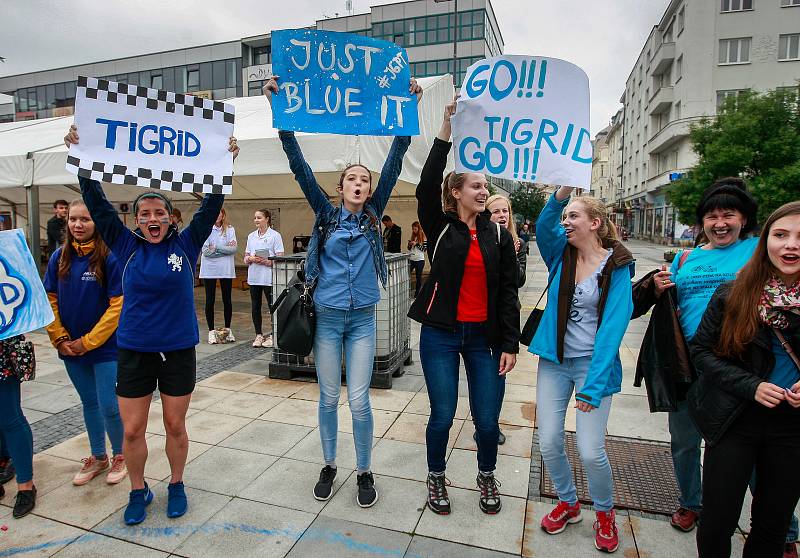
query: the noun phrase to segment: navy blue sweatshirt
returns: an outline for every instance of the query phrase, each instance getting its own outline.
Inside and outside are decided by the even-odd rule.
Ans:
[[[166,352],[194,347],[200,341],[194,303],[194,269],[202,246],[209,234],[224,202],[223,194],[206,194],[199,209],[188,226],[179,233],[171,226],[164,240],[156,244],[149,243],[139,230],[131,231],[120,221],[115,208],[107,201],[99,182],[79,177],[83,199],[102,238],[123,267],[122,283],[124,299],[117,335],[117,347],[142,352]]]

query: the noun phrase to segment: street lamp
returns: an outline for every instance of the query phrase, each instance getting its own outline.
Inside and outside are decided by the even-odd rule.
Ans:
[[[453,1],[454,7],[453,14],[454,18],[453,33],[453,71],[454,85],[455,83],[458,70],[457,47],[458,19],[458,0],[434,0],[435,3],[440,3],[449,1]]]

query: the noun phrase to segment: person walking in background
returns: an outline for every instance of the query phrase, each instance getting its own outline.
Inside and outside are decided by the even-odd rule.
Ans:
[[[119,262],[125,262],[121,279],[125,296],[117,336],[118,353],[117,394],[124,427],[123,449],[131,483],[128,504],[122,517],[127,525],[139,524],[146,519],[148,506],[154,497],[143,475],[148,454],[146,432],[149,411],[155,389],[159,390],[166,436],[166,453],[170,464],[171,476],[167,488],[167,518],[182,517],[189,510],[183,479],[189,444],[185,418],[196,381],[196,360],[195,347],[200,341],[194,301],[194,265],[223,205],[223,194],[206,194],[188,226],[179,233],[171,223],[172,203],[159,189],[145,189],[135,200],[133,206],[137,229],[132,231],[123,224],[114,208],[108,201],[99,182],[79,176],[82,196],[101,237]],[[64,139],[67,146],[79,143],[78,128],[73,125]],[[235,138],[230,137],[228,149],[235,160],[239,150]]]
[[[524,222],[521,226],[519,233],[519,238],[523,247],[524,247],[526,255],[529,254],[529,243],[531,236],[530,223]]]
[[[561,533],[567,526],[582,520],[572,469],[565,450],[565,417],[571,397],[575,394],[577,444],[580,457],[588,478],[589,491],[596,511],[594,546],[601,551],[614,552],[619,544],[613,499],[612,472],[605,449],[605,436],[613,395],[621,390],[622,372],[619,350],[632,311],[631,280],[634,274],[634,260],[631,254],[618,240],[615,225],[609,220],[606,208],[599,199],[588,197],[569,198],[573,188],[562,186],[548,200],[537,221],[537,245],[548,269],[551,281],[544,312],[528,351],[539,356],[536,393],[539,440],[542,457],[558,494],[559,504],[541,519],[541,528],[549,534]]]
[[[117,484],[128,474],[123,453],[123,427],[115,390],[117,381],[117,353],[116,332],[123,303],[121,276],[121,269],[117,260],[102,240],[84,202],[79,199],[69,204],[67,229],[65,242],[50,258],[44,280],[44,286],[56,319],[47,327],[48,336],[63,361],[69,377],[80,397],[91,451],[72,481],[75,486],[83,486],[106,471],[107,484]],[[112,458],[106,453],[106,434],[111,444]]]
[[[422,285],[422,275],[425,264],[425,253],[427,249],[427,239],[423,230],[419,222],[415,220],[412,224],[412,234],[407,244],[407,248],[410,253],[409,260],[409,277],[413,272],[415,276],[415,284],[414,297],[417,298]]]
[[[51,256],[59,246],[63,243],[65,232],[68,207],[68,202],[60,198],[53,203],[53,208],[54,214],[47,222],[47,237],[49,253]]]
[[[272,331],[267,336],[263,335],[262,324],[262,298],[266,297],[269,309],[272,310],[273,298],[272,288],[273,282],[273,263],[269,258],[273,256],[284,256],[284,247],[280,233],[272,228],[271,213],[266,209],[255,210],[254,221],[257,229],[248,235],[244,258],[244,263],[248,265],[248,285],[250,290],[252,319],[256,335],[252,347],[273,347]]]
[[[14,461],[17,486],[17,494],[12,514],[15,519],[23,517],[31,512],[36,504],[36,488],[33,481],[33,439],[30,425],[25,416],[21,404],[21,388],[22,379],[18,376],[15,363],[10,353],[16,352],[20,343],[26,341],[23,335],[0,340],[0,432],[6,452]],[[5,488],[0,483],[0,499],[5,495]]]
[[[313,349],[320,391],[319,408],[319,429],[325,465],[313,490],[314,498],[322,501],[330,499],[337,470],[338,405],[340,396],[343,352],[356,458],[357,504],[364,509],[377,503],[378,495],[371,469],[371,453],[373,441],[373,417],[369,394],[375,355],[376,332],[375,309],[380,299],[379,282],[386,289],[388,274],[379,227],[379,221],[402,169],[403,158],[411,142],[409,136],[395,136],[377,186],[373,192],[371,171],[360,164],[348,165],[341,173],[337,187],[341,202],[336,206],[331,203],[306,162],[294,133],[280,129],[279,135],[292,172],[316,217],[305,263],[306,285],[316,285],[313,295],[316,319]],[[264,85],[263,91],[271,103],[273,94],[279,94],[276,75]],[[421,97],[422,90],[412,78],[408,91]]]
[[[208,329],[208,344],[235,342],[235,338],[231,329],[232,311],[232,281],[236,276],[234,258],[237,251],[237,241],[234,228],[228,222],[225,208],[221,209],[210,235],[203,245],[201,253],[200,276],[204,284],[205,290],[205,313]],[[217,280],[219,281],[223,304],[224,320],[224,328],[218,331],[215,328],[215,321],[214,312]]]
[[[401,253],[401,242],[402,234],[401,227],[393,223],[392,218],[388,215],[384,215],[381,220],[384,227],[383,235],[384,249],[385,253]]]
[[[746,489],[754,469],[757,475],[751,512],[751,529],[744,546],[743,558],[777,558],[796,548],[786,548],[786,535],[800,492],[797,475],[800,458],[800,327],[800,202],[792,202],[777,209],[768,217],[752,257],[733,280],[720,286],[711,299],[690,344],[691,353],[698,377],[689,393],[690,413],[706,442],[703,466],[703,507],[697,535],[697,547],[700,558],[730,557],[731,538],[736,529]]]
[[[696,208],[697,229],[707,241],[694,249],[677,253],[668,272],[665,266],[638,282],[634,293],[635,307],[634,318],[644,314],[665,295],[671,297],[677,318],[654,316],[648,327],[660,339],[671,338],[675,341],[662,350],[652,348],[646,341],[641,348],[637,370],[641,370],[647,385],[651,409],[670,411],[668,417],[673,465],[679,490],[679,507],[671,518],[671,525],[679,530],[688,532],[694,529],[702,509],[701,456],[701,436],[688,411],[686,396],[695,378],[688,356],[686,343],[692,339],[714,291],[723,282],[732,280],[750,258],[758,242],[750,233],[757,229],[757,205],[740,178],[728,177],[717,181],[706,189]],[[671,357],[680,352],[684,357],[677,363],[671,362]],[[678,319],[681,331],[675,331],[672,325]]]
[[[479,507],[485,514],[497,514],[502,508],[498,481],[495,476],[499,430],[499,408],[506,374],[514,368],[519,347],[519,310],[517,294],[517,269],[513,239],[506,229],[490,220],[485,214],[488,193],[486,176],[478,173],[449,174],[442,179],[451,145],[451,116],[457,111],[454,100],[445,106],[443,122],[423,168],[416,192],[418,215],[423,228],[437,242],[427,247],[431,266],[430,275],[411,307],[409,317],[422,324],[420,335],[420,355],[431,411],[426,430],[428,507],[436,514],[447,515],[452,511],[447,489],[446,464],[447,445],[457,406],[460,362],[463,358],[468,383],[470,407],[477,436],[477,470],[476,483],[479,490]]]

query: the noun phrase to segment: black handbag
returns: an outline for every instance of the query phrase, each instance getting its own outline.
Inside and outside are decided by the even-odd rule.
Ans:
[[[302,266],[290,281],[287,286],[274,303],[272,310],[276,320],[277,338],[277,345],[279,349],[285,352],[302,356],[306,356],[310,354],[313,348],[316,319],[313,299],[314,285],[306,284],[304,270]]]
[[[547,293],[555,275],[555,272],[550,278],[546,287],[540,296],[536,304],[536,306],[531,312],[522,328],[519,343],[526,347],[530,346],[543,315],[544,309],[538,308],[545,294]]]
[[[36,361],[33,343],[25,339],[24,335],[19,335],[0,341],[0,376],[16,375],[20,382],[35,380]]]

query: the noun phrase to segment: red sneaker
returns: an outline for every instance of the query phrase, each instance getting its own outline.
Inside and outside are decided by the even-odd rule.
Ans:
[[[796,545],[795,541],[791,543],[786,543],[784,549],[783,558],[798,558],[798,554]]]
[[[619,545],[618,531],[615,521],[615,513],[613,509],[608,512],[596,512],[596,521],[594,525],[595,535],[595,547],[602,552],[612,553],[616,551]]]
[[[696,525],[699,517],[698,513],[688,509],[681,507],[671,516],[670,523],[676,529],[686,532],[692,531]]]
[[[580,522],[582,518],[580,514],[580,502],[570,505],[566,502],[560,501],[556,507],[548,514],[543,517],[541,521],[541,528],[549,534],[553,535],[563,532],[566,528],[567,524]]]

